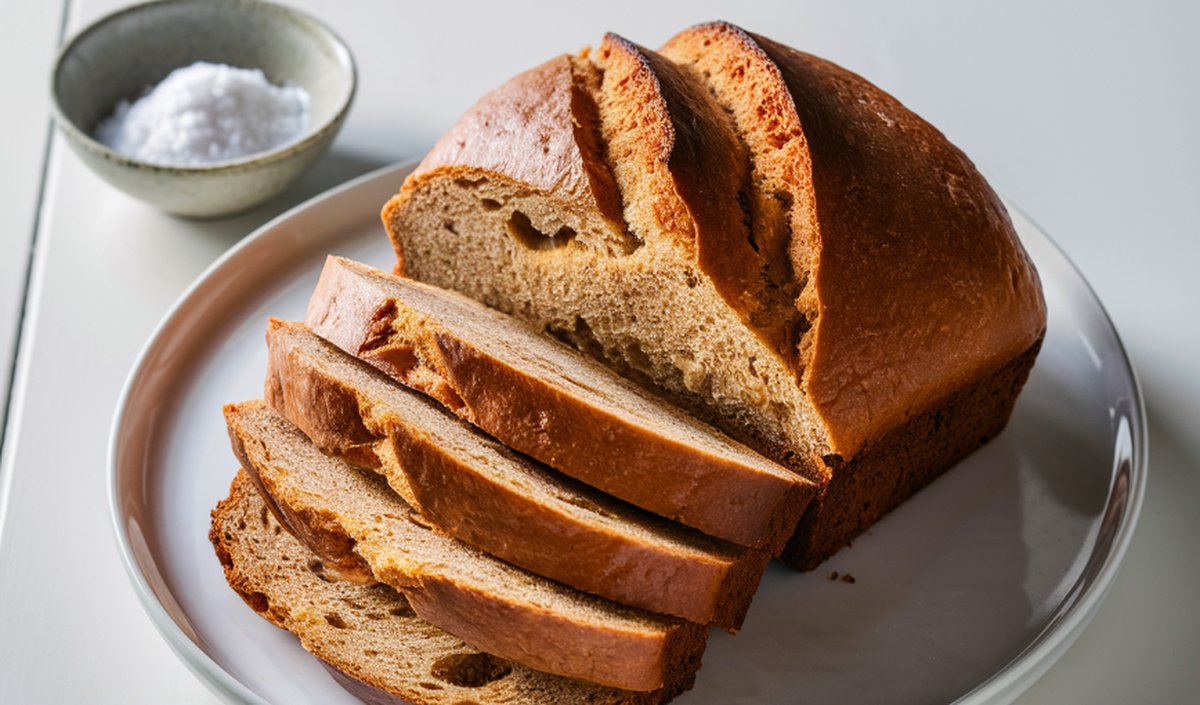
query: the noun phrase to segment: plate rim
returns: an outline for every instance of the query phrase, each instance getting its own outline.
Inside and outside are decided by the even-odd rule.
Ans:
[[[1075,263],[1059,245],[1036,221],[1006,198],[1000,196],[1007,210],[1028,222],[1085,288],[1120,352],[1120,359],[1132,392],[1132,403],[1125,418],[1133,417],[1129,431],[1131,443],[1128,474],[1132,480],[1124,497],[1124,508],[1111,540],[1110,549],[1095,566],[1097,555],[1093,553],[1054,614],[1013,655],[1005,665],[955,701],[953,705],[983,704],[1006,705],[1014,701],[1051,668],[1081,635],[1106,599],[1119,572],[1141,514],[1149,468],[1148,422],[1141,382],[1127,348],[1107,309],[1093,287]],[[1106,513],[1117,499],[1110,484]],[[1093,581],[1089,587],[1084,584],[1089,578]]]
[[[1077,579],[1038,631],[1030,636],[998,669],[953,702],[958,705],[989,703],[1000,705],[1011,703],[1052,667],[1084,631],[1110,591],[1125,556],[1140,515],[1148,472],[1148,432],[1143,389],[1128,351],[1106,308],[1080,270],[1045,230],[1005,198],[1007,210],[1025,220],[1086,289],[1089,301],[1097,307],[1106,333],[1112,336],[1120,353],[1121,366],[1133,396],[1126,414],[1130,425],[1129,482],[1118,519],[1105,554],[1097,557],[1097,543]],[[206,267],[172,303],[140,350],[123,384],[110,426],[107,453],[107,495],[110,523],[125,572],[156,630],[184,665],[224,702],[266,705],[267,701],[216,662],[172,616],[157,595],[132,546],[119,492],[121,436],[129,405],[149,363],[161,347],[172,324],[193,299],[229,262],[262,238],[321,203],[381,179],[401,178],[416,167],[420,160],[410,159],[387,165],[340,184],[285,211],[252,231]],[[1106,508],[1110,510],[1117,501],[1111,481]]]
[[[269,705],[267,701],[223,668],[197,644],[171,616],[157,596],[139,562],[128,534],[121,506],[119,461],[121,431],[131,399],[147,365],[163,343],[165,335],[175,319],[191,300],[226,264],[267,234],[323,202],[377,180],[402,176],[416,168],[419,160],[408,159],[384,166],[349,180],[310,198],[276,216],[254,230],[224,252],[198,275],[177,298],[159,321],[139,352],[123,384],[109,429],[106,485],[110,524],[125,572],[156,630],[186,667],[217,695],[230,704]]]

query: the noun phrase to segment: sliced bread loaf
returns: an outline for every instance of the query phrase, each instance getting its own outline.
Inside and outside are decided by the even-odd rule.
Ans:
[[[482,128],[537,109],[554,92],[522,93],[503,87],[485,97],[434,148],[381,214],[398,254],[397,270],[415,279],[459,291],[568,340],[632,379],[653,387],[722,430],[819,484],[822,499],[811,504],[784,556],[795,567],[812,568],[912,493],[1002,429],[1038,352],[1046,321],[1040,283],[1000,201],[968,159],[933,128],[881,90],[843,68],[720,23],[685,31],[657,54],[608,38],[598,50],[573,58],[576,81],[556,87],[590,108],[596,119],[539,125],[540,134],[558,134],[570,159],[529,147],[532,134],[497,135]],[[596,216],[556,186],[580,165],[611,174],[622,201],[621,226],[637,247],[615,253],[579,240],[556,238],[554,248],[531,248],[517,222],[546,233],[550,222],[528,214],[554,213],[568,230]]]
[[[368,703],[411,703],[415,705],[460,705],[464,703],[528,705],[653,705],[670,700],[681,687],[644,692],[625,691],[544,673],[480,651],[419,617],[402,593],[384,584],[362,585],[328,579],[327,564],[282,527],[254,487],[250,476],[242,469],[232,483],[229,496],[214,508],[209,536],[230,585],[253,610],[269,622],[296,635],[305,649],[317,657],[346,689]]]
[[[699,667],[708,627],[620,605],[527,573],[440,532],[412,510],[378,475],[317,451],[305,435],[260,401],[226,406],[225,415],[235,453],[283,524],[301,538],[313,533],[305,527],[317,527],[320,532],[341,535],[373,573],[376,579],[402,591],[419,617],[489,653],[544,671],[629,690],[647,691],[688,687]],[[323,560],[331,543],[319,542],[311,546]]]
[[[448,534],[536,574],[621,603],[735,631],[740,626],[770,555],[713,538],[616,500],[505,447],[428,398],[401,385],[319,337],[300,324],[272,319],[267,329],[268,371],[264,394],[269,405],[303,431],[320,448],[381,472],[409,505]]]
[[[586,356],[512,318],[461,295],[391,275],[350,260],[330,256],[310,303],[305,322],[314,332],[394,378],[428,394],[507,445],[593,487],[645,509],[726,540],[774,553],[782,547],[816,486],[647,393]]]

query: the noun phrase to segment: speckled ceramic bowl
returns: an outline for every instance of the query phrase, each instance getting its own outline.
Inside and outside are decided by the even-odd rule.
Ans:
[[[218,217],[244,211],[279,193],[328,148],[347,114],[355,91],[356,71],[350,50],[329,28],[306,14],[258,0],[166,0],[129,7],[102,19],[74,36],[61,50],[52,73],[52,98],[56,121],[77,154],[104,179],[133,196],[174,214],[193,217]],[[178,167],[149,164],[121,156],[92,137],[97,125],[110,114],[121,99],[133,101],[176,69],[200,61],[261,69],[272,84],[304,87],[311,99],[309,129],[297,139],[272,150],[210,165]]]

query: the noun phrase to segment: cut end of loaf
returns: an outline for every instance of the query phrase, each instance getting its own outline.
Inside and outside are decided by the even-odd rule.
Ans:
[[[618,255],[587,246],[577,236],[558,237],[560,223],[541,213],[573,218],[576,200],[572,189],[542,190],[525,172],[543,170],[524,165],[496,168],[494,156],[478,157],[476,152],[510,149],[487,131],[471,127],[485,114],[496,120],[506,105],[487,97],[454,129],[454,146],[438,145],[383,213],[406,276],[458,291],[533,323],[738,437],[797,459],[827,454],[820,422],[796,387],[797,333],[808,325],[791,301],[794,287],[783,286],[785,265],[769,263],[755,250],[780,239],[751,217],[753,187],[746,153],[724,111],[692,71],[610,33],[598,49],[576,59],[577,79],[571,90],[593,96],[599,128],[595,143],[567,142],[567,151],[601,156],[583,161],[610,175],[622,200],[623,220],[639,245]],[[549,99],[537,92],[525,96],[519,115]],[[797,460],[811,479],[822,481],[820,465]],[[512,98],[516,93],[503,88],[495,93]],[[591,114],[573,120],[590,125]]]

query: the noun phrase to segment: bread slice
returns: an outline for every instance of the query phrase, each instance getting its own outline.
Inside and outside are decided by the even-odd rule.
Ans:
[[[775,553],[781,548],[816,488],[803,479],[648,394],[591,359],[505,315],[455,293],[394,276],[343,258],[329,257],[311,301],[305,322],[314,332],[393,377],[428,394],[507,445],[610,495],[725,540]]]
[[[864,79],[832,64],[719,23],[686,31],[657,54],[606,39],[599,50],[572,59],[600,73],[558,90],[590,97],[598,118],[539,128],[561,137],[562,152],[528,149],[527,135],[497,136],[479,128],[534,110],[547,98],[502,88],[482,99],[430,153],[381,214],[398,253],[398,270],[418,280],[459,291],[566,339],[631,378],[649,386],[736,438],[819,484],[821,500],[811,503],[783,557],[794,567],[811,569],[942,471],[1002,430],[1039,349],[1046,321],[1040,283],[1000,201],[968,159],[932,127]],[[528,213],[558,213],[567,229],[589,218],[556,185],[580,164],[612,175],[622,200],[621,225],[638,247],[616,254],[573,239],[545,249],[528,247],[511,224]],[[727,165],[718,179],[712,172],[720,159]]]
[[[284,524],[302,538],[316,532],[342,535],[379,581],[401,590],[419,616],[487,652],[541,670],[629,690],[646,691],[687,687],[699,665],[707,634],[707,626],[631,608],[568,588],[514,567],[436,530],[399,498],[378,475],[319,452],[299,430],[259,401],[227,406],[225,412],[234,452]],[[323,560],[329,542],[310,544]]]
[[[402,593],[384,584],[360,585],[328,578],[327,565],[279,524],[244,470],[238,471],[227,496],[213,511],[209,536],[230,585],[260,617],[296,635],[303,646],[326,666],[338,682],[367,703],[411,703],[415,705],[461,705],[465,703],[487,703],[583,705],[653,705],[669,701],[680,687],[644,692],[625,691],[540,672],[481,651],[420,618]]]
[[[265,395],[267,403],[306,434],[318,448],[379,471],[411,507],[448,534],[536,574],[621,603],[735,631],[740,626],[770,555],[718,540],[633,507],[564,476],[500,444],[419,393],[407,389],[298,324],[272,319],[267,329],[268,369]]]

